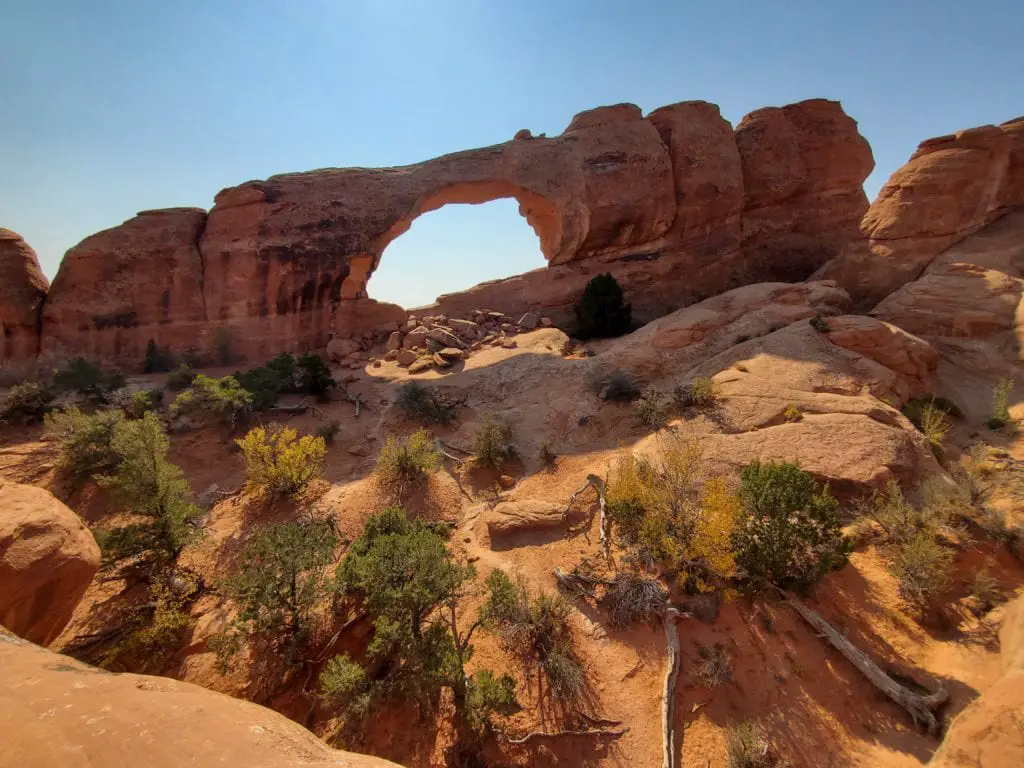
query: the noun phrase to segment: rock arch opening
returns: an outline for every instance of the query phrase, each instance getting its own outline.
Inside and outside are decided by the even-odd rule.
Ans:
[[[536,224],[524,216],[523,203],[511,195],[478,201],[443,201],[408,219],[385,247],[367,283],[367,292],[370,298],[410,308],[430,305],[441,295],[464,291],[482,283],[513,276],[548,265]]]

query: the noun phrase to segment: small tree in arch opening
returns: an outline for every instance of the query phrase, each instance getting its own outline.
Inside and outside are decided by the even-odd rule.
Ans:
[[[577,332],[580,337],[611,337],[621,335],[629,331],[632,323],[631,306],[625,302],[622,289],[617,280],[608,272],[596,276],[589,281],[575,310],[578,325]]]

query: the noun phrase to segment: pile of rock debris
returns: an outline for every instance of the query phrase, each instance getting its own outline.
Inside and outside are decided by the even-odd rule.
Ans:
[[[333,339],[327,347],[328,358],[351,369],[359,369],[368,364],[379,368],[383,361],[393,361],[413,374],[433,369],[444,370],[485,346],[516,347],[514,336],[519,333],[553,325],[551,319],[527,312],[516,321],[502,312],[483,310],[470,310],[464,318],[449,318],[444,315],[418,317],[410,314],[403,326],[397,322],[383,324],[363,335],[362,339]],[[374,347],[384,343],[385,351],[381,358],[370,355]]]

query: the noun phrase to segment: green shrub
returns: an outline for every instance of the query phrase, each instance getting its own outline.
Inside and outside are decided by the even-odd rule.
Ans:
[[[795,405],[791,404],[786,407],[783,413],[783,420],[789,423],[795,423],[801,421],[803,417],[802,411]]]
[[[589,281],[575,310],[577,322],[577,335],[581,338],[602,338],[618,336],[628,332],[632,324],[631,306],[624,301],[623,291],[617,280],[608,272],[596,276]]]
[[[321,672],[318,679],[320,689],[323,695],[333,703],[342,705],[347,707],[366,694],[369,687],[369,682],[365,670],[346,654],[341,654],[330,659]]]
[[[234,572],[224,581],[223,590],[237,604],[238,614],[216,645],[219,669],[225,670],[232,656],[243,646],[246,638],[261,633],[273,642],[291,663],[310,635],[314,617],[314,608],[330,594],[327,566],[333,561],[333,552],[338,543],[338,535],[332,520],[311,518],[265,526],[257,530],[242,549]]]
[[[1007,598],[1005,593],[987,567],[983,567],[975,575],[971,583],[970,596],[975,602],[978,615],[983,615],[987,613],[1000,603],[1004,602]]]
[[[558,457],[548,441],[545,441],[541,446],[538,453],[538,457],[542,465],[549,468],[553,468],[556,464]]]
[[[96,475],[113,470],[121,459],[112,445],[117,428],[125,419],[121,410],[108,410],[89,415],[72,406],[46,414],[45,421],[47,435],[61,442],[61,452],[59,464],[76,486]]]
[[[770,743],[767,738],[763,727],[755,721],[746,721],[729,729],[726,736],[726,742],[728,757],[728,768],[773,768],[781,765],[781,761],[773,754]]]
[[[42,420],[54,397],[52,390],[48,387],[38,382],[32,381],[25,381],[10,388],[4,400],[3,406],[0,410],[0,420],[20,424],[32,424]]]
[[[944,483],[927,482],[921,486],[921,504],[915,505],[910,503],[895,480],[890,480],[885,489],[875,493],[871,499],[863,508],[865,514],[882,528],[887,541],[894,543],[904,543],[919,533],[926,532],[934,536],[939,530],[949,525],[951,519],[957,512],[956,500],[950,495],[957,492],[946,487]]]
[[[455,690],[457,703],[466,699],[466,678],[463,664],[471,652],[469,637],[458,630],[457,601],[474,575],[473,565],[457,563],[447,544],[447,538],[434,527],[419,521],[410,521],[401,509],[391,508],[370,518],[360,536],[352,544],[338,569],[337,580],[341,592],[358,599],[374,621],[374,636],[366,655],[372,660],[388,660],[387,680],[380,682],[388,693],[404,693],[425,705],[441,687],[450,687]]]
[[[299,437],[297,431],[291,428],[275,425],[269,428],[261,426],[251,429],[245,437],[235,441],[243,453],[247,469],[247,490],[254,493],[264,493],[271,497],[294,496],[306,489],[310,482],[321,474],[327,447],[323,438],[310,436]]]
[[[159,420],[153,413],[146,413],[141,419],[122,421],[116,425],[110,445],[119,458],[113,474],[98,477],[100,484],[110,489],[126,510],[143,520],[112,529],[97,531],[97,540],[103,551],[104,564],[108,567],[131,559],[147,566],[173,563],[184,548],[198,536],[202,512],[191,500],[191,488],[180,469],[167,460],[169,441]]]
[[[218,379],[199,374],[194,377],[190,386],[179,394],[171,404],[169,412],[172,419],[195,414],[211,416],[220,421],[233,425],[252,409],[253,395],[240,386],[235,378],[231,376]]]
[[[143,373],[147,374],[167,372],[171,370],[174,364],[174,358],[168,349],[159,349],[154,339],[150,339],[147,345],[143,367]]]
[[[474,457],[480,464],[494,468],[500,467],[503,462],[514,457],[516,453],[513,429],[509,423],[496,417],[488,417],[480,426],[474,438],[473,451]]]
[[[404,439],[397,439],[389,435],[378,457],[375,472],[377,481],[384,490],[397,497],[403,496],[422,483],[441,466],[441,455],[435,446],[427,430],[421,429]]]
[[[652,388],[647,388],[634,403],[634,409],[637,419],[643,424],[654,429],[659,430],[666,426],[672,414],[672,400],[667,394]]]
[[[963,412],[956,403],[945,397],[933,394],[912,396],[901,409],[903,414],[917,427],[921,430],[921,415],[926,406],[931,406],[946,416],[957,419],[963,418]]]
[[[230,328],[224,327],[218,327],[214,333],[214,341],[213,345],[217,360],[222,365],[228,365],[234,362],[235,357],[233,352],[234,334]]]
[[[314,395],[321,399],[332,388],[337,385],[327,364],[318,354],[306,353],[299,357],[296,364],[296,386],[298,391]]]
[[[950,574],[954,559],[954,553],[938,542],[932,532],[922,531],[893,547],[890,552],[890,568],[898,583],[899,595],[918,613],[924,612],[949,585]]]
[[[826,333],[830,331],[830,326],[822,313],[818,312],[809,322],[813,329],[820,333]]]
[[[640,379],[631,372],[615,369],[609,372],[598,374],[591,382],[592,389],[601,400],[620,402],[631,402],[641,395]]]
[[[54,373],[54,385],[59,391],[74,392],[81,394],[91,401],[99,403],[106,403],[112,392],[123,387],[127,381],[124,375],[116,372],[106,372],[96,365],[82,357],[74,357]]]
[[[282,353],[264,365],[244,371],[236,371],[233,375],[240,385],[251,394],[253,399],[252,406],[254,410],[263,411],[274,407],[282,393],[295,391],[296,363],[293,355]]]
[[[749,576],[764,579],[784,589],[808,590],[827,573],[843,567],[852,548],[851,542],[844,536],[836,502],[826,488],[818,493],[813,476],[791,463],[778,464],[754,462],[742,470],[739,494],[746,514],[732,536],[737,566]]]
[[[551,596],[543,593],[531,602],[522,578],[514,582],[501,569],[494,569],[485,581],[487,598],[480,612],[482,626],[499,637],[503,646],[509,651],[518,655],[526,662],[539,668],[547,678],[552,695],[565,701],[577,700],[585,691],[586,678],[582,665],[575,653],[570,623],[571,606],[559,595]]]
[[[140,418],[147,412],[159,410],[163,403],[163,390],[159,389],[151,389],[147,390],[140,390],[133,393],[126,409],[127,415],[133,418]]]
[[[340,422],[333,420],[324,425],[320,426],[316,431],[316,435],[324,440],[324,442],[328,444],[333,443],[334,440],[341,428]]]
[[[186,389],[192,384],[197,375],[191,366],[185,363],[183,363],[169,373],[166,382],[166,387],[171,390],[176,392]]]
[[[1003,378],[998,381],[993,391],[991,410],[991,414],[988,422],[988,426],[993,429],[999,429],[1011,422],[1011,418],[1009,410],[1009,396],[1013,390],[1015,384],[1011,379]]]
[[[494,714],[507,715],[512,714],[519,707],[515,694],[516,681],[508,673],[497,677],[490,669],[482,669],[472,675],[469,682],[466,703],[466,718],[471,729],[480,736],[493,730],[493,718]]]
[[[396,405],[401,409],[406,417],[425,423],[449,424],[457,418],[457,408],[465,403],[465,399],[457,399],[431,388],[426,387],[418,382],[412,381],[399,386],[395,401]]]
[[[707,407],[713,405],[717,400],[714,384],[710,377],[697,377],[688,384],[677,387],[673,392],[677,407],[681,408],[696,407]]]

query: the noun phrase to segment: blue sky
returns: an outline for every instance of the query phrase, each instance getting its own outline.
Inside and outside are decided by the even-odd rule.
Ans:
[[[557,135],[576,111],[629,100],[647,111],[671,102],[700,98],[717,103],[734,124],[751,109],[814,97],[839,98],[872,144],[878,168],[865,185],[870,197],[924,138],[1024,114],[1024,59],[1019,52],[1024,10],[1021,0],[734,0],[730,3],[638,0],[160,0],[0,0],[0,104],[0,224],[24,234],[52,278],[63,252],[90,233],[118,224],[141,209],[182,205],[209,207],[217,190],[253,178],[320,167],[396,165],[509,139],[519,127]],[[510,200],[478,206],[450,206],[422,217],[385,252],[383,265],[369,283],[370,295],[412,306],[432,300],[436,294],[542,265],[537,240]]]

